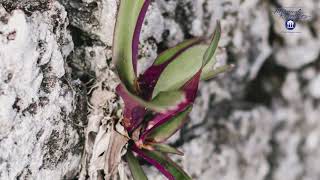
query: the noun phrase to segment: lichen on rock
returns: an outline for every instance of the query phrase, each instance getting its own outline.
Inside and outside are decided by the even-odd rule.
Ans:
[[[29,16],[19,9],[8,12],[0,5],[0,65],[0,102],[3,107],[0,110],[0,179],[45,179],[49,177],[54,179],[71,178],[77,174],[83,146],[82,142],[83,132],[77,127],[83,125],[81,117],[77,120],[73,119],[72,115],[77,107],[86,102],[80,101],[75,101],[74,97],[82,91],[75,91],[74,83],[70,81],[65,62],[66,58],[73,49],[72,39],[67,29],[68,22],[64,8],[59,3],[53,3],[51,9],[33,12]]]

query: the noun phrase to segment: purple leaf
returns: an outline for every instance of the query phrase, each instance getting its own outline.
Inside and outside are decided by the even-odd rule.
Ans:
[[[195,38],[186,42],[184,42],[160,54],[153,65],[144,72],[139,78],[139,84],[142,92],[141,95],[144,99],[150,100],[152,96],[153,90],[161,74],[168,65],[169,64],[177,58],[177,57],[190,48],[202,42],[203,40],[199,38]],[[158,60],[164,62],[162,63],[158,63],[157,64]]]
[[[172,91],[162,92],[156,97],[150,101],[146,101],[138,96],[135,95],[128,91],[123,84],[119,84],[116,89],[117,94],[123,99],[125,105],[124,110],[124,118],[123,123],[125,127],[128,131],[132,131],[134,129],[142,122],[147,109],[152,110],[156,112],[163,113],[175,110],[179,107],[179,104],[182,104],[187,101],[185,91]]]
[[[186,93],[186,97],[188,101],[193,103],[196,97],[198,89],[200,79],[202,71],[202,68],[197,74],[184,85],[182,89]]]
[[[127,130],[129,132],[133,131],[143,120],[146,113],[146,109],[142,106],[133,98],[127,92],[124,88],[122,84],[119,84],[116,89],[117,94],[123,99],[125,105],[123,114],[124,118],[123,121],[123,125]]]
[[[136,154],[154,166],[163,174],[170,180],[191,180],[191,179],[187,174],[187,173],[183,171],[181,167],[180,167],[175,163],[167,156],[157,151],[152,151],[142,150],[138,148],[135,146],[133,146],[132,149]]]
[[[139,37],[139,31],[141,28],[141,21],[143,21],[148,4],[149,0],[121,0],[120,3],[114,34],[113,45],[113,51],[112,49],[113,56],[112,58],[116,68],[119,78],[129,91],[133,93],[137,93],[139,89],[137,85],[136,67],[136,63],[137,49]],[[132,52],[134,48],[136,51]]]
[[[137,75],[137,65],[138,53],[139,39],[143,22],[147,11],[150,4],[150,0],[145,0],[145,1],[142,7],[138,17],[134,32],[132,44],[132,62],[135,74]]]
[[[193,103],[196,97],[197,92],[200,79],[201,71],[201,69],[195,76],[184,85],[182,89],[186,94],[187,101],[178,105],[177,109],[175,110],[168,111],[167,113],[160,113],[156,115],[153,119],[149,121],[148,125],[142,135],[140,139],[143,141],[145,141],[149,133],[154,129],[165,123],[169,120],[176,116],[179,112],[184,111],[189,105]]]
[[[152,110],[156,112],[163,113],[168,111],[177,109],[177,106],[182,103],[187,101],[186,100],[186,96],[184,91],[179,90],[171,91],[167,91],[159,93],[156,97],[149,101],[147,101],[136,95],[127,90],[123,84],[121,84],[121,91],[131,98],[131,100],[150,110]]]
[[[165,141],[178,131],[185,123],[188,115],[192,109],[192,106],[187,106],[189,107],[182,111],[177,113],[174,117],[161,124],[159,124],[155,127],[151,129],[147,135],[146,140],[147,144],[148,142],[155,143],[160,143]]]
[[[172,111],[165,113],[160,113],[155,116],[152,120],[150,120],[145,130],[142,134],[140,138],[141,141],[144,142],[150,133],[151,131],[160,126],[169,120],[170,120],[179,113],[179,112],[185,110],[182,107],[186,106],[184,104],[177,110]]]
[[[134,145],[132,145],[131,150],[135,152],[139,156],[154,166],[163,174],[170,180],[174,180],[174,178],[172,174],[167,170],[166,170],[164,166],[163,166],[158,162],[154,159],[148,156],[145,152]]]

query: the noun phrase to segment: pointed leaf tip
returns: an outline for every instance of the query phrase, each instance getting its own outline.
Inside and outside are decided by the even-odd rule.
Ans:
[[[203,57],[203,66],[207,65],[208,63],[212,58],[213,57],[218,46],[219,41],[221,36],[221,26],[220,21],[217,21],[215,32],[214,31],[213,36],[209,46],[205,53]]]
[[[167,153],[176,154],[182,156],[184,155],[184,153],[175,148],[170,146],[171,145],[156,143],[151,143],[150,145],[156,150],[163,153]]]
[[[208,70],[202,73],[201,76],[201,80],[205,80],[204,81],[214,78],[220,74],[223,73],[231,71],[235,68],[235,65],[233,64],[229,65],[226,65],[218,67],[212,70]]]

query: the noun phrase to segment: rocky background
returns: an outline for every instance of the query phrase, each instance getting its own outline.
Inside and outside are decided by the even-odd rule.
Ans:
[[[201,83],[197,101],[189,122],[170,142],[185,152],[185,157],[174,157],[194,179],[205,180],[320,180],[320,55],[320,1],[276,0],[154,0],[150,7],[145,21],[141,38],[139,72],[150,65],[158,53],[186,39],[196,36],[208,36],[213,32],[216,20],[221,19],[223,30],[219,59],[221,63],[234,63],[236,67],[235,71],[210,81]],[[19,179],[85,179],[89,177],[99,179],[103,163],[104,142],[108,141],[104,134],[110,125],[110,120],[121,118],[121,100],[113,93],[117,82],[113,70],[111,55],[113,31],[117,9],[118,0],[0,0],[0,180]],[[297,24],[299,33],[293,34],[284,33],[284,21],[273,13],[276,7],[302,7],[305,13],[312,16],[309,21]],[[164,179],[154,168],[144,165],[150,179]],[[124,174],[120,179],[127,179]]]

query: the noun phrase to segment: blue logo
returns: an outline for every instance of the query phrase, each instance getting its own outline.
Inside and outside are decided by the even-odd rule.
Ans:
[[[295,29],[296,25],[295,21],[294,21],[290,19],[286,21],[285,24],[287,30],[291,30],[290,31]]]
[[[273,12],[274,14],[279,16],[280,17],[284,20],[284,26],[286,30],[285,32],[295,33],[299,33],[295,31],[292,30],[295,30],[297,26],[300,21],[307,21],[311,19],[311,16],[307,15],[305,15],[301,8],[297,7],[298,8],[292,7],[286,7],[288,8],[279,7]]]

